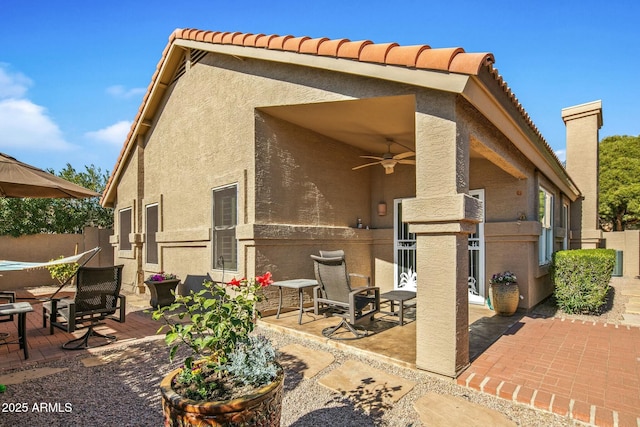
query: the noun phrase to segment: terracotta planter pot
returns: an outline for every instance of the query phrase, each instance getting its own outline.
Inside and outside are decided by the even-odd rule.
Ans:
[[[175,296],[170,292],[175,290],[180,281],[179,279],[169,279],[171,280],[157,281],[146,281],[144,282],[148,287],[150,291],[150,305],[155,309],[170,305],[175,301]]]
[[[491,296],[491,303],[496,314],[503,316],[512,316],[517,310],[520,296],[519,289],[517,284],[507,284],[499,283],[499,284],[490,284]]]
[[[224,426],[247,426],[270,427],[280,426],[283,381],[284,375],[282,368],[276,379],[271,383],[259,389],[253,394],[240,398],[226,401],[198,402],[184,398],[174,392],[171,386],[173,379],[178,373],[178,368],[167,375],[160,384],[164,417],[164,426],[169,427]]]

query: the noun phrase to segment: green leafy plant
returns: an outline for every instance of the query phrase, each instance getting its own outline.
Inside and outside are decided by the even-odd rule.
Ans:
[[[605,303],[609,288],[609,284],[615,263],[615,251],[610,249],[581,249],[577,250],[561,251],[554,253],[552,262],[551,275],[555,288],[554,294],[558,307],[568,314],[579,313],[598,314]]]
[[[78,268],[78,263],[68,263],[66,264],[58,264],[47,266],[47,268],[52,278],[58,281],[60,285],[66,282],[69,278],[75,274]],[[64,256],[60,256],[58,259],[64,258]],[[56,261],[53,259],[49,261]]]
[[[272,283],[271,274],[267,273],[252,280],[235,278],[227,283],[204,282],[202,291],[183,296],[176,294],[176,302],[169,306],[159,308],[153,312],[153,319],[164,321],[158,332],[166,330],[165,341],[170,347],[169,357],[172,362],[180,348],[186,348],[188,355],[184,358],[180,373],[175,378],[173,387],[176,392],[184,397],[195,400],[224,400],[244,394],[249,390],[268,383],[276,377],[278,370],[275,351],[268,340],[250,336],[255,327],[255,320],[261,316],[255,305],[264,299],[263,288]]]

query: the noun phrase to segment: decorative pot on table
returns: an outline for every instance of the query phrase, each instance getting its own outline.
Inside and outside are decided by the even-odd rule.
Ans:
[[[503,316],[511,316],[517,311],[520,294],[518,284],[513,282],[511,283],[490,283],[491,303],[496,314]]]
[[[168,280],[156,281],[152,281],[148,280],[144,282],[148,287],[150,291],[150,305],[155,309],[170,305],[175,301],[175,295],[170,292],[175,290],[180,281],[179,279],[166,279]]]
[[[280,367],[279,373],[274,381],[258,389],[252,394],[231,400],[204,402],[198,402],[184,398],[176,393],[171,386],[175,377],[181,370],[179,368],[171,372],[162,380],[160,386],[165,427],[223,426],[234,427],[246,426],[273,427],[280,426],[284,373]]]

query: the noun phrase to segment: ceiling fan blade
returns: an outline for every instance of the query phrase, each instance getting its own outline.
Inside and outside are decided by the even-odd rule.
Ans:
[[[379,156],[367,155],[362,155],[359,157],[364,158],[378,160],[383,160],[384,158]]]
[[[398,163],[401,164],[415,165],[416,164],[416,160],[411,159],[409,160],[398,160]]]
[[[415,156],[415,152],[409,151],[408,152],[397,154],[393,156],[393,159],[399,160],[402,159],[406,159],[404,158]]]
[[[381,163],[379,162],[372,162],[374,163],[370,163],[358,166],[352,168],[352,170],[355,170],[370,166],[375,165],[377,165]]]

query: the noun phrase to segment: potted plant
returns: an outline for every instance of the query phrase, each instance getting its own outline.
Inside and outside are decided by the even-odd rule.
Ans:
[[[150,304],[154,309],[158,309],[160,307],[171,305],[175,300],[174,293],[176,288],[180,281],[175,274],[161,272],[159,273],[151,274],[144,283],[147,285],[150,291]]]
[[[490,281],[491,303],[496,314],[503,316],[512,316],[517,310],[520,294],[516,275],[510,271],[506,271],[493,275]]]
[[[260,314],[255,305],[264,298],[263,288],[273,283],[269,272],[254,279],[232,280],[228,283],[203,282],[203,290],[183,296],[177,295],[175,303],[153,311],[153,319],[166,322],[158,331],[166,330],[165,341],[170,347],[170,360],[174,359],[179,349],[185,348],[187,353],[180,368],[174,370],[165,377],[160,385],[165,422],[165,426],[239,426],[243,425],[279,426],[282,400],[283,370],[276,360],[276,353],[270,342],[262,337],[250,335]]]

